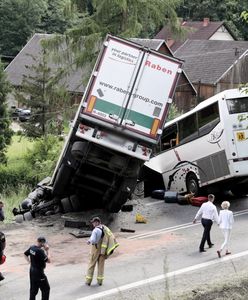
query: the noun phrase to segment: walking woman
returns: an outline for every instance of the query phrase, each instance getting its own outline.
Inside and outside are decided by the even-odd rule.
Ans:
[[[220,227],[222,230],[224,237],[224,241],[221,246],[219,250],[217,252],[219,258],[221,257],[221,253],[225,248],[226,250],[226,255],[231,254],[231,253],[229,250],[229,244],[232,227],[232,226],[234,222],[233,213],[230,209],[229,211],[230,204],[231,203],[227,201],[223,201],[221,205],[222,209],[219,214],[219,218],[218,223]]]

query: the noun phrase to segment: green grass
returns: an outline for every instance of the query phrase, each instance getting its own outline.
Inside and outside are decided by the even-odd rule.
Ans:
[[[12,141],[10,145],[7,149],[7,153],[6,153],[8,160],[8,167],[10,168],[14,167],[15,168],[22,164],[24,159],[25,154],[26,154],[28,149],[32,149],[34,141],[30,141],[30,140],[23,136],[14,135],[12,138]]]
[[[28,149],[32,149],[33,146],[33,142],[23,136],[17,135],[13,135],[11,144],[8,146],[6,154],[8,159],[7,166],[2,166],[2,168],[7,168],[11,170],[16,169],[22,166],[24,162],[24,157]],[[23,199],[25,199],[30,191],[30,187],[23,184],[14,189],[10,187],[6,186],[3,190],[2,194],[0,194],[0,199],[4,202],[5,220],[4,222],[7,223],[13,220],[14,218],[12,211],[14,207],[18,207]]]

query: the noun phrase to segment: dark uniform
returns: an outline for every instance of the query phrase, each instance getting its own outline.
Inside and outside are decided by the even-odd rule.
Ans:
[[[35,300],[35,298],[40,288],[42,295],[42,300],[48,300],[49,298],[50,290],[50,286],[48,282],[48,280],[44,272],[48,258],[43,249],[42,249],[35,245],[32,245],[28,250],[24,252],[24,255],[29,256],[30,256],[30,260],[31,264],[30,269],[30,300]]]
[[[0,221],[4,221],[5,218],[3,208],[0,208]]]
[[[4,251],[6,243],[6,241],[5,236],[3,232],[0,232],[0,261],[2,261],[2,256],[4,255]],[[4,277],[0,271],[0,281],[4,280]]]

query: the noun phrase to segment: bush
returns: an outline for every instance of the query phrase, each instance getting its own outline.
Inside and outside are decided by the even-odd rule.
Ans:
[[[23,200],[27,195],[30,191],[30,187],[25,185],[19,184],[17,184],[15,189],[11,188],[7,186],[4,190],[4,191],[1,195],[1,201],[2,199],[4,203],[5,221],[3,221],[8,223],[8,222],[14,219],[14,215],[13,215],[12,211],[14,207],[18,207],[20,204],[21,200]]]
[[[37,181],[37,177],[33,176],[33,175],[30,169],[23,163],[17,168],[16,169],[5,167],[4,166],[0,167],[0,192],[5,192],[12,191],[17,188],[20,184],[26,185],[32,187]]]
[[[28,149],[26,154],[24,160],[30,171],[30,174],[32,178],[36,177],[39,181],[46,177],[51,175],[55,167],[63,144],[58,137],[52,135],[48,135],[44,137],[37,139],[34,144],[32,149]]]
[[[15,156],[15,164],[4,165],[0,165],[0,193],[3,192],[6,188],[9,190],[15,190],[20,184],[32,188],[41,180],[46,177],[51,175],[54,169],[63,144],[63,143],[59,141],[57,137],[51,135],[41,138],[35,141],[34,142],[31,149],[26,149],[27,153],[23,156],[19,158]]]

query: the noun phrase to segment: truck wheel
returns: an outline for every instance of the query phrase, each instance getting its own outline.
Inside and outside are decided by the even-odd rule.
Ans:
[[[114,213],[115,213],[119,212],[123,204],[125,204],[129,197],[132,193],[135,187],[137,179],[135,178],[130,178],[128,179],[123,179],[122,183],[116,188],[117,192],[106,206],[107,211]]]
[[[73,157],[77,160],[81,160],[86,154],[87,152],[88,144],[87,142],[77,141],[76,143],[75,141],[71,149],[71,153]]]
[[[72,208],[74,209],[72,210],[76,212],[81,210],[79,209],[81,208],[79,199],[77,195],[72,195],[71,197],[70,195],[70,200]]]
[[[139,175],[142,164],[142,162],[138,160],[131,160],[129,163],[128,167],[125,173],[125,176],[130,177],[138,177],[138,175]]]
[[[52,191],[53,195],[62,195],[66,193],[64,192],[68,190],[67,186],[70,181],[71,180],[74,169],[67,165],[63,164],[62,164],[59,169],[56,176],[53,186],[53,190]]]
[[[186,182],[187,192],[189,193],[193,193],[195,197],[199,194],[199,187],[198,180],[195,174],[191,173],[186,177]]]
[[[72,206],[69,198],[67,197],[62,199],[61,198],[61,202],[63,209],[64,213],[72,212],[73,211],[73,207]]]

